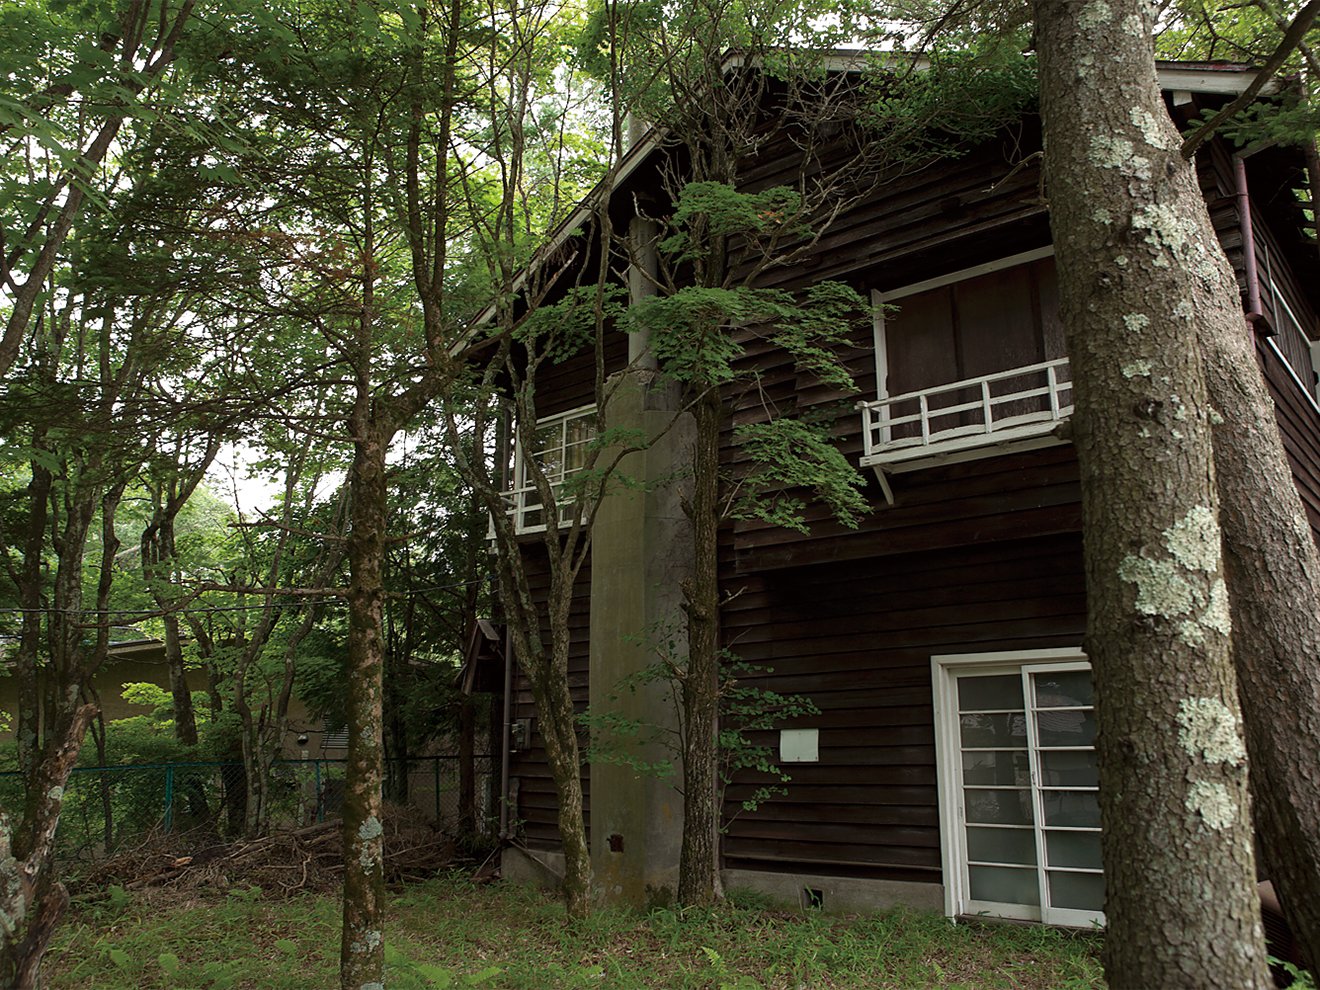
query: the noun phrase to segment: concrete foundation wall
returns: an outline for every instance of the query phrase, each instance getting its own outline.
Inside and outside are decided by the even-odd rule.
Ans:
[[[501,853],[501,873],[506,880],[548,889],[557,889],[561,884],[564,871],[565,859],[563,853],[537,850],[529,851],[513,847],[506,847]]]
[[[863,914],[883,911],[902,906],[924,911],[944,912],[944,885],[896,881],[876,880],[808,874],[789,874],[740,870],[724,870],[721,875],[725,890],[749,889],[773,898],[791,910],[819,909],[832,914]],[[503,851],[501,871],[506,879],[549,889],[557,889],[562,875],[564,859],[561,853],[522,850],[511,846]]]
[[[944,912],[944,885],[897,881],[876,880],[806,874],[790,874],[740,870],[726,870],[721,873],[725,889],[749,889],[777,899],[791,909],[804,910],[816,908],[829,913],[845,914],[879,912],[901,905],[916,909]]]

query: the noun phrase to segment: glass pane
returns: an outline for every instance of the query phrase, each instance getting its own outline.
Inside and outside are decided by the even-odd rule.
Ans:
[[[1017,674],[987,676],[963,676],[957,680],[960,711],[1011,710],[1024,708],[1021,676]]]
[[[1095,703],[1090,671],[1085,670],[1033,674],[1036,697],[1036,708],[1080,707],[1090,707]]]
[[[1036,713],[1039,742],[1042,747],[1069,746],[1093,746],[1095,736],[1095,717],[1093,711],[1074,711],[1042,711]]]
[[[963,764],[963,783],[969,785],[1030,787],[1030,770],[1027,752],[1023,750],[1001,750],[997,751],[963,752],[962,756]]]
[[[1047,786],[1098,787],[1098,772],[1095,751],[1085,751],[1063,752],[1056,751],[1040,753],[1042,779],[1040,784]]]
[[[963,748],[1018,748],[1025,749],[1027,744],[1025,718],[1023,713],[1000,713],[996,714],[965,714],[960,716],[961,744]]]
[[[1065,908],[1102,912],[1104,900],[1103,874],[1085,874],[1054,872],[1048,872],[1050,907]]]
[[[1033,813],[1029,789],[1014,790],[1004,789],[987,790],[967,789],[964,793],[966,820],[970,822],[992,824],[1033,824]]]
[[[1031,868],[969,866],[970,895],[975,900],[1032,905],[1039,905],[1039,887],[1036,871]]]
[[[581,417],[568,421],[566,426],[565,471],[570,473],[581,469],[585,461],[587,450],[586,446],[596,431],[594,415]]]
[[[1046,857],[1048,866],[1098,869],[1102,868],[1100,840],[1100,834],[1096,832],[1071,832],[1046,830]]]
[[[1044,825],[1053,826],[1100,828],[1100,818],[1097,793],[1076,791],[1045,791],[1042,795],[1045,821]]]
[[[968,860],[1036,865],[1035,833],[1033,829],[981,828],[970,827],[966,830],[967,840]]]

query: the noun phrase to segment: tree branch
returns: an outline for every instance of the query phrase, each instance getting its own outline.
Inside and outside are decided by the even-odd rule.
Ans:
[[[1229,119],[1253,101],[1266,83],[1272,79],[1294,49],[1299,45],[1320,11],[1320,0],[1311,1],[1298,13],[1273,54],[1263,67],[1257,71],[1255,79],[1240,96],[1216,114],[1185,140],[1181,148],[1182,158],[1189,159],[1223,122]]]

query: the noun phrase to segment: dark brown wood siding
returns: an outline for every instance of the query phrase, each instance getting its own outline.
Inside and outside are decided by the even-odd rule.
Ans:
[[[726,791],[724,861],[731,868],[937,882],[941,879],[932,700],[931,655],[1080,645],[1085,623],[1085,592],[1079,533],[1054,536],[982,543],[729,578],[725,590],[735,594],[723,617],[726,642],[748,663],[773,670],[744,679],[747,684],[811,699],[822,713],[793,720],[791,728],[819,728],[819,763],[787,765],[792,777],[786,792],[745,811],[740,804],[771,779],[754,774],[743,775]],[[754,735],[753,740],[777,752],[777,732]]]

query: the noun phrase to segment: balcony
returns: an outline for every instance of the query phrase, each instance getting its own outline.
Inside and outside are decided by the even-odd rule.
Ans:
[[[1068,419],[1073,409],[1068,358],[1063,358],[857,404],[863,416],[864,455],[859,465],[875,469],[889,501],[893,500],[885,475],[1062,443],[1054,433],[1061,421]]]

